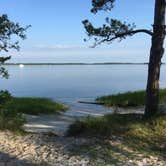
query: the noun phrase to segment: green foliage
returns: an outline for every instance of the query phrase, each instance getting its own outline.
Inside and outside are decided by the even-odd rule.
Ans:
[[[4,109],[1,109],[0,112],[0,130],[7,130],[5,129],[16,132],[21,131],[23,131],[22,127],[25,122],[25,119],[22,114],[17,113],[16,111]]]
[[[166,151],[163,150],[166,148],[166,114],[159,115],[148,120],[143,118],[143,115],[139,114],[109,114],[102,117],[93,118],[88,118],[80,121],[76,121],[75,123],[71,125],[68,131],[68,135],[79,136],[77,135],[82,136],[97,137],[102,138],[102,141],[104,140],[103,138],[108,139],[113,137],[119,140],[123,140],[121,142],[121,147],[125,147],[125,149],[131,149],[132,153],[136,152],[154,155],[153,154],[161,155],[166,158]],[[112,146],[108,145],[107,146],[107,155],[110,155],[108,149]]]
[[[131,107],[145,105],[145,95],[146,95],[145,91],[142,90],[142,91],[129,92],[123,93],[112,95],[100,97],[99,96],[96,100],[97,102],[102,103],[106,106],[110,106],[127,107]],[[166,103],[166,89],[160,89],[159,94],[159,103],[162,104]]]
[[[67,107],[60,103],[55,102],[49,99],[41,98],[13,98],[8,91],[0,91],[0,130],[4,130],[8,129],[8,130],[16,132],[18,131],[22,131],[22,127],[25,122],[26,122],[24,117],[23,114],[23,113],[28,114],[37,115],[41,113],[48,114],[58,113],[67,109]]]
[[[7,79],[9,78],[9,74],[7,70],[6,71],[5,67],[0,67],[0,77],[1,75],[3,79],[3,77]],[[10,59],[10,58],[9,57],[9,59]],[[0,63],[1,63],[1,62],[0,61]]]
[[[118,133],[119,134],[125,132],[125,131],[123,130],[128,128],[127,126],[131,125],[137,118],[137,123],[138,121],[142,115],[127,115],[113,114],[109,114],[104,116],[96,118],[91,117],[87,117],[86,119],[81,121],[77,121],[73,124],[70,126],[69,131],[68,130],[69,135],[76,135],[84,133],[82,134],[93,136],[108,136],[112,134]],[[122,126],[124,125],[125,127]]]
[[[6,104],[4,107],[5,109],[10,110],[14,110],[19,113],[22,113],[36,115],[43,113],[44,114],[49,114],[58,113],[67,109],[67,107],[60,103],[55,102],[50,99],[44,98],[30,98],[26,97],[28,98],[14,98],[7,103]]]
[[[145,29],[141,29],[135,30],[136,27],[134,23],[130,24],[130,23],[123,22],[119,20],[115,19],[109,19],[107,16],[105,23],[100,27],[95,28],[89,20],[87,20],[87,19],[82,22],[86,31],[87,34],[90,40],[92,38],[94,39],[94,43],[93,47],[102,43],[110,43],[118,38],[120,42],[121,40],[127,38],[125,37],[131,36],[137,33],[146,33],[150,35],[152,35],[152,32],[149,30]],[[92,7],[91,12],[95,14],[99,11],[103,10],[105,11],[109,11],[114,7],[115,1],[116,0],[92,0]],[[83,40],[87,41],[87,39],[85,39]]]
[[[18,23],[13,23],[15,22],[10,21],[7,15],[1,15],[0,18],[0,35],[1,33],[0,38],[1,42],[0,47],[0,51],[4,51],[8,52],[10,48],[11,50],[12,48],[16,49],[19,49],[18,41],[12,42],[12,40],[11,39],[13,35],[15,35],[21,38],[21,39],[25,39],[26,37],[25,33],[24,35],[25,30],[30,26],[24,27],[26,28],[21,27]]]
[[[11,49],[14,49],[19,50],[19,42],[17,39],[15,42],[16,37],[21,38],[19,39],[24,39],[26,38],[25,31],[31,26],[22,27],[17,23],[10,21],[7,15],[3,14],[4,15],[0,15],[0,52],[4,51],[7,52]],[[0,67],[0,75],[3,77],[8,78],[8,73],[5,69],[4,67]],[[6,57],[0,57],[0,65],[1,65],[6,61],[10,59],[10,56]]]
[[[106,23],[101,26],[103,27],[96,28],[87,20],[85,20],[82,22],[86,30],[87,34],[90,38],[94,36],[95,43],[94,47],[95,46],[104,42],[109,42],[109,43],[118,38],[119,38],[119,40],[125,39],[128,36],[133,34],[131,33],[128,34],[128,32],[134,31],[132,30],[135,28],[135,24],[128,24],[125,22],[122,23],[121,21],[114,19],[112,19],[106,18]],[[120,35],[122,34],[127,34],[125,35]],[[118,36],[120,37],[117,37]]]
[[[12,97],[10,93],[6,90],[5,91],[1,90],[0,93],[0,108],[5,104],[12,99]]]
[[[101,134],[102,135],[106,133],[106,132],[110,132],[107,130],[111,128],[108,126],[108,122],[106,118],[101,117],[97,118],[96,119],[91,117],[87,117],[86,119],[82,121],[78,120],[73,124],[71,124],[67,133],[67,135],[71,136],[75,136],[84,134],[86,133],[87,135],[89,131],[91,132],[91,135]],[[93,128],[93,130],[89,130],[90,128]]]
[[[104,11],[111,10],[114,6],[114,4],[115,0],[92,0],[92,5],[93,9],[92,7],[91,12],[96,14],[98,10],[106,10]]]
[[[13,131],[22,131],[22,126],[25,122],[25,120],[23,116],[19,113],[14,110],[10,110],[5,108],[5,105],[12,100],[12,98],[11,94],[7,91],[0,91],[0,130],[4,130],[7,129]]]
[[[129,33],[127,32],[132,32],[135,27],[135,24],[127,24],[126,22],[122,22],[119,20],[106,18],[106,23],[101,26],[102,27],[96,28],[92,25],[90,21],[86,20],[85,20],[82,22],[89,38],[94,37],[94,42],[95,40],[94,46],[95,48],[95,46],[104,42],[109,42],[109,43],[118,38],[121,40],[125,38],[130,35],[133,35],[133,33]],[[102,10],[106,11],[111,10],[114,6],[115,0],[92,0],[92,7],[91,12],[95,14],[99,11]],[[87,41],[86,38],[85,41]]]

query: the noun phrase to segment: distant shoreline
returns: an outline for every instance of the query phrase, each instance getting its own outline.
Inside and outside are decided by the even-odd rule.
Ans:
[[[18,65],[22,64],[26,66],[31,65],[148,65],[148,63],[126,63],[116,62],[114,63],[108,62],[104,63],[8,63],[2,64],[6,66],[9,65]],[[161,63],[164,64],[166,63]]]

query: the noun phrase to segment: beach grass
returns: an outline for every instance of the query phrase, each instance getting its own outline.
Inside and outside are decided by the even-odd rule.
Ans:
[[[20,98],[14,97],[4,105],[4,108],[8,110],[12,110],[18,113],[31,114],[31,115],[46,114],[50,114],[59,113],[63,111],[67,110],[67,106],[64,105],[64,104],[56,102],[50,99],[46,98],[40,98],[26,97],[22,97]]]
[[[24,132],[22,128],[22,127],[26,121],[26,120],[22,114],[18,113],[15,111],[8,110],[4,109],[1,109],[0,112],[0,130],[9,130],[16,133],[22,133]]]
[[[112,107],[132,107],[145,105],[145,91],[144,90],[138,91],[122,93],[111,95],[99,97],[95,100],[99,103],[101,103],[105,105],[105,106]],[[160,104],[165,104],[166,102],[166,89],[160,89],[159,92],[159,100]]]
[[[100,152],[94,146],[88,145],[89,151],[94,153],[92,154],[97,156],[100,153],[103,153],[105,157],[109,160],[115,157],[114,155],[119,154],[117,157],[124,156],[124,152],[126,151],[127,156],[137,154],[151,155],[155,155],[160,156],[165,158],[166,156],[166,114],[156,116],[151,119],[144,119],[142,114],[109,114],[102,117],[89,117],[83,120],[77,121],[71,125],[68,131],[68,135],[71,136],[87,137],[100,138],[100,142],[101,150]],[[114,142],[114,146],[108,143],[105,144],[104,140],[109,140]]]
[[[39,98],[25,97],[21,97],[19,98],[10,96],[10,94],[6,91],[7,92],[2,92],[1,97],[2,100],[3,98],[5,102],[1,102],[4,103],[0,105],[0,130],[9,130],[13,132],[19,133],[23,133],[24,132],[22,127],[26,122],[26,120],[24,114],[36,115],[43,114],[57,114],[64,111],[68,109],[66,106],[61,103],[56,102],[50,99],[44,98]]]

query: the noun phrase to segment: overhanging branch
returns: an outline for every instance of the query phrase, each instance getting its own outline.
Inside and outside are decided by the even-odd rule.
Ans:
[[[115,36],[111,38],[105,40],[109,42],[110,41],[114,40],[118,38],[124,37],[130,35],[128,36],[133,35],[139,33],[145,33],[151,36],[153,35],[153,32],[149,31],[151,30],[143,29],[137,29],[139,30],[128,31],[123,33],[119,33],[115,34]]]
[[[0,57],[0,63],[3,64],[3,63],[11,58],[11,56],[7,56],[9,57]]]
[[[91,47],[94,47],[104,42],[111,42],[116,39],[120,39],[125,38],[125,37],[134,35],[138,33],[143,33],[147,34],[151,36],[153,35],[153,32],[149,30],[145,29],[137,29],[139,30],[134,30],[121,33],[119,33],[113,34],[115,35],[110,37],[109,35],[108,37],[103,39],[99,41],[99,40],[95,42],[93,46]]]

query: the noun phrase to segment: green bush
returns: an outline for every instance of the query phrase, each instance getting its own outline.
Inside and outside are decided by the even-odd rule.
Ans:
[[[0,91],[0,130],[5,130],[7,129],[13,131],[22,131],[22,126],[25,122],[25,118],[21,115],[23,114],[18,113],[14,110],[5,109],[5,105],[12,100],[12,98],[11,94],[7,91]]]
[[[10,111],[5,109],[1,109],[0,112],[0,130],[7,130],[5,129],[12,131],[22,131],[22,127],[25,122],[25,119],[22,114],[20,114],[15,111]]]
[[[0,104],[1,108],[4,104],[7,104],[5,103],[12,99],[12,97],[10,93],[6,90],[5,91],[1,90],[0,93]]]

